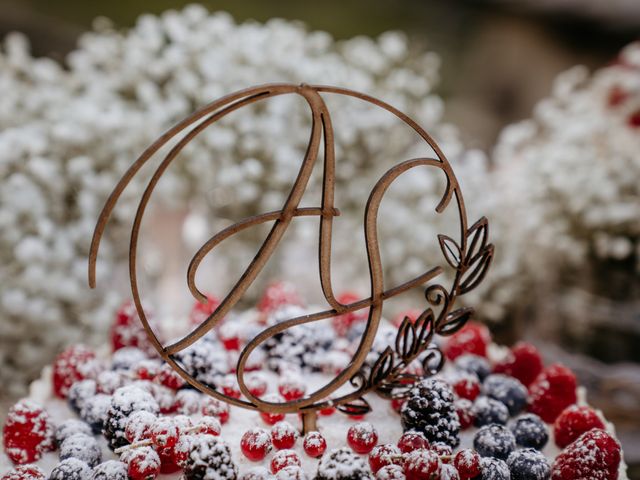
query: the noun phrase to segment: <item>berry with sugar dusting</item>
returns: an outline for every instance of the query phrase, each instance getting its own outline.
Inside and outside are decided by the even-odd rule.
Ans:
[[[210,397],[204,397],[202,405],[202,415],[213,416],[218,418],[221,424],[225,424],[229,419],[230,413],[230,409],[228,404],[217,399]]]
[[[526,387],[516,379],[502,374],[491,374],[485,380],[482,386],[484,394],[491,398],[499,401],[507,407],[510,415],[515,415],[524,409],[527,404],[528,394]]]
[[[272,442],[270,434],[264,429],[258,427],[254,427],[244,433],[241,439],[241,443],[240,444],[242,453],[251,461],[259,461],[265,458],[272,448]]]
[[[98,388],[96,381],[93,379],[85,379],[74,383],[70,386],[67,392],[67,400],[71,409],[78,415],[88,399],[96,395]]]
[[[482,473],[481,480],[511,480],[511,474],[508,466],[505,461],[496,458],[486,457],[481,458],[481,465]]]
[[[369,464],[373,473],[378,472],[383,467],[389,465],[396,464],[400,465],[403,464],[403,459],[401,450],[396,445],[390,444],[381,444],[383,445],[378,445],[373,448],[369,455]]]
[[[150,437],[154,445],[160,449],[169,448],[173,448],[178,442],[180,434],[178,427],[170,418],[164,417],[160,417],[151,425],[150,432]]]
[[[124,433],[126,440],[132,443],[151,438],[151,428],[157,420],[156,415],[148,411],[141,410],[132,413],[126,420]]]
[[[274,448],[278,450],[291,449],[295,445],[298,434],[297,430],[288,422],[284,421],[280,421],[271,428],[271,437]]]
[[[453,360],[462,355],[469,353],[485,357],[487,352],[487,348],[491,341],[491,337],[488,328],[484,325],[474,322],[468,322],[463,328],[448,338],[445,343],[443,351],[448,359]]]
[[[584,433],[594,428],[603,429],[606,427],[595,410],[588,406],[584,406],[572,405],[563,410],[554,423],[554,438],[558,447],[563,448],[571,443]]]
[[[318,465],[316,480],[371,480],[372,478],[369,467],[364,458],[351,451],[349,448],[343,447],[344,448],[334,449],[324,456]]]
[[[81,460],[74,458],[67,458],[59,463],[52,471],[49,477],[49,480],[85,480],[91,477],[91,469],[87,464]]]
[[[150,355],[155,354],[155,350],[151,344],[134,305],[133,301],[125,301],[117,312],[113,323],[110,330],[111,344],[114,352],[123,348],[132,347],[138,348]],[[155,332],[158,332],[158,325],[154,325],[152,313],[145,307],[145,315],[152,324]]]
[[[546,424],[536,414],[524,414],[516,419],[515,423],[510,427],[516,440],[517,445],[526,448],[532,448],[540,450],[547,444],[549,436]]]
[[[393,410],[399,413],[400,413],[404,404],[406,400],[403,398],[393,398],[390,403]]]
[[[323,435],[319,432],[315,431],[311,431],[304,437],[303,444],[303,449],[307,455],[313,458],[317,458],[323,455],[327,447],[327,443]]]
[[[308,480],[308,478],[301,466],[290,465],[292,466],[287,466],[277,472],[276,477],[275,475],[276,480]]]
[[[231,374],[225,375],[220,383],[221,388],[223,393],[228,396],[233,398],[238,399],[242,396],[242,394],[237,383],[235,375]]]
[[[251,468],[245,472],[241,475],[240,480],[276,480],[276,478],[267,468],[260,466]]]
[[[221,424],[217,418],[210,416],[204,416],[198,420],[195,426],[198,433],[207,434],[216,436],[220,435],[222,429]]]
[[[94,437],[86,434],[78,433],[67,438],[63,441],[60,447],[60,459],[75,458],[81,460],[91,467],[94,467],[100,463],[102,459],[102,452],[100,447]]]
[[[577,385],[576,377],[570,369],[559,364],[555,364],[544,369],[529,387],[529,410],[538,415],[547,423],[553,423],[560,413],[568,406],[577,402],[577,395],[576,391]]]
[[[556,458],[552,467],[552,480],[592,479],[597,480],[616,480],[621,459],[621,449],[618,441],[605,431],[600,429],[593,429],[583,434],[575,441],[568,446]]]
[[[93,469],[91,480],[129,480],[127,466],[124,462],[113,460],[109,460],[100,464]]]
[[[22,464],[31,463],[41,458],[42,454],[53,449],[55,445],[54,428],[48,413],[40,406],[29,400],[22,400],[12,406],[8,413],[3,431],[3,442],[5,452],[12,462],[16,464]]]
[[[461,480],[459,475],[457,471],[454,466],[449,464],[443,463],[441,466],[441,468],[439,480]]]
[[[86,400],[80,412],[80,418],[90,426],[94,434],[98,434],[102,433],[107,420],[111,402],[111,396],[103,394],[98,394]]]
[[[537,450],[533,449],[521,449],[511,453],[507,460],[511,475],[511,480],[548,480],[551,473],[551,468],[545,456]]]
[[[368,454],[378,442],[378,434],[373,425],[367,422],[361,422],[349,427],[347,434],[347,442],[353,451],[360,454]]]
[[[403,467],[398,465],[390,465],[383,467],[377,472],[375,476],[376,480],[406,480]]]
[[[474,478],[481,474],[481,457],[476,451],[469,449],[462,449],[454,456],[453,464],[457,470],[461,479],[462,480],[466,480]]]
[[[454,405],[458,418],[460,425],[461,430],[465,430],[474,424],[475,418],[473,411],[473,404],[470,400],[464,399],[457,399],[454,403]]]
[[[473,401],[480,393],[480,383],[475,375],[468,374],[460,376],[453,384],[453,389],[456,394],[461,398],[467,399]]]
[[[143,410],[155,414],[159,412],[159,407],[156,401],[148,391],[134,384],[131,384],[118,389],[111,397],[109,410],[108,410],[103,433],[109,443],[110,448],[114,450],[128,444],[125,434],[125,431],[129,416],[135,412]]]
[[[534,345],[524,342],[519,342],[511,348],[508,356],[494,366],[494,372],[508,375],[517,379],[524,385],[528,387],[543,370],[543,363],[541,355]]]
[[[34,465],[21,465],[2,476],[2,480],[46,480],[45,474],[38,466]]]
[[[430,443],[422,433],[414,431],[408,431],[403,433],[399,440],[397,445],[402,453],[408,453],[414,450],[421,449],[430,449]]]
[[[217,297],[211,294],[206,294],[206,301],[204,302],[198,301],[194,302],[193,306],[189,315],[189,324],[192,326],[198,326],[212,314],[221,303]]]
[[[171,366],[167,364],[163,364],[159,369],[156,379],[160,384],[173,390],[177,390],[181,388],[185,385],[185,382],[178,372],[174,370]]]
[[[292,401],[297,400],[304,397],[306,390],[306,386],[303,380],[300,378],[289,376],[287,376],[280,381],[278,385],[278,390],[280,394],[284,399],[288,401]]]
[[[441,468],[442,464],[440,459],[436,453],[432,451],[424,449],[418,449],[404,455],[404,469],[407,480],[428,480],[432,478],[439,478]]]
[[[100,370],[100,366],[93,351],[84,345],[72,345],[57,356],[53,364],[52,382],[55,395],[61,398],[66,398],[70,387],[76,382],[89,378],[95,378]]]
[[[435,452],[436,454],[440,456],[442,463],[449,463],[450,459],[452,455],[453,451],[452,447],[444,443],[440,442],[436,442],[431,445],[431,450]]]
[[[196,391],[191,389],[183,389],[176,392],[174,402],[175,400],[175,411],[180,414],[185,415],[193,415],[199,412],[202,395]]]
[[[472,409],[472,414],[474,418],[474,425],[477,427],[493,424],[506,425],[509,418],[509,412],[507,406],[495,399],[484,396],[479,396],[473,404]]]
[[[271,472],[275,474],[287,467],[295,466],[300,467],[301,463],[300,459],[298,455],[295,451],[286,449],[285,450],[281,450],[275,453],[270,463]]]
[[[152,447],[144,446],[127,451],[122,457],[128,466],[128,474],[131,480],[151,480],[157,478],[160,472],[161,462],[157,452]]]
[[[250,393],[256,397],[262,397],[267,391],[268,387],[267,382],[263,375],[259,371],[246,376],[245,383]]]
[[[510,430],[501,425],[493,424],[479,428],[474,437],[473,444],[475,449],[482,457],[491,457],[506,460],[511,453],[516,449],[516,445],[515,438]]]
[[[185,435],[181,435],[175,447],[171,450],[172,458],[173,463],[183,469],[186,466],[196,435],[186,434]]]
[[[464,372],[476,375],[481,382],[491,373],[491,367],[489,362],[485,357],[468,353],[460,356],[455,359],[454,364],[457,369]]]
[[[58,446],[62,444],[66,439],[74,435],[78,434],[91,435],[92,431],[90,427],[84,422],[80,420],[74,419],[68,419],[59,425],[55,430],[55,441]]]
[[[258,310],[263,313],[268,314],[273,312],[284,306],[291,305],[296,305],[301,306],[303,303],[300,298],[295,287],[291,284],[286,282],[274,282],[266,288],[258,304]]]

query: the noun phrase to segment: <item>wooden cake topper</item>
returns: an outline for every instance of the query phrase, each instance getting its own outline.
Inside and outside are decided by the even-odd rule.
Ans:
[[[89,257],[89,284],[94,289],[96,261],[101,239],[109,218],[122,192],[144,164],[157,152],[176,136],[183,134],[160,163],[142,195],[132,227],[129,254],[129,270],[132,295],[138,314],[150,340],[160,356],[190,384],[204,393],[235,406],[271,413],[302,413],[305,431],[316,429],[316,410],[334,406],[346,414],[360,415],[371,410],[364,395],[373,392],[389,397],[406,395],[408,385],[417,378],[405,371],[409,364],[420,357],[427,375],[432,375],[442,368],[444,358],[432,341],[434,334],[449,335],[460,329],[473,313],[471,308],[452,309],[456,297],[476,288],[485,275],[493,257],[493,245],[488,243],[488,223],[484,217],[469,227],[461,189],[448,161],[432,137],[412,119],[387,103],[365,94],[342,88],[316,85],[268,84],[247,89],[225,96],[197,111],[166,132],[142,153],[120,180],[103,207],[94,232]],[[148,203],[161,176],[187,144],[207,128],[230,113],[252,103],[288,93],[302,96],[310,107],[312,119],[310,140],[295,181],[282,209],[246,218],[218,232],[199,249],[189,264],[187,275],[189,289],[196,299],[206,303],[206,297],[196,285],[195,276],[202,259],[224,240],[243,230],[268,222],[274,225],[245,272],[211,315],[185,337],[169,345],[162,345],[151,327],[143,309],[139,293],[136,263],[140,225]],[[334,135],[330,115],[321,93],[343,95],[356,98],[387,110],[413,129],[433,150],[438,158],[417,158],[404,161],[390,168],[378,181],[370,193],[365,209],[364,228],[371,289],[370,297],[344,305],[336,299],[332,286],[331,269],[332,223],[340,213],[334,205],[335,173]],[[326,310],[286,320],[267,328],[250,341],[240,354],[236,372],[239,388],[245,399],[231,397],[196,379],[176,360],[175,355],[206,335],[231,311],[267,263],[293,219],[300,216],[319,216],[319,270],[322,292],[329,306]],[[426,308],[414,323],[405,317],[398,331],[395,344],[386,348],[372,365],[365,365],[366,356],[371,352],[385,300],[427,283],[445,271],[439,265],[401,285],[391,288],[385,287],[377,230],[379,205],[387,189],[400,175],[420,165],[440,169],[446,177],[446,190],[435,210],[441,214],[454,199],[458,210],[460,230],[458,240],[442,234],[438,238],[445,261],[456,271],[450,287],[435,283],[425,287]],[[298,400],[269,403],[252,394],[244,380],[246,364],[250,354],[269,338],[291,327],[337,316],[365,308],[369,309],[366,327],[349,365],[324,386]],[[318,157],[321,143],[324,147],[322,197],[321,206],[308,208],[299,207]],[[349,382],[353,385],[349,392],[337,394],[337,390]]]

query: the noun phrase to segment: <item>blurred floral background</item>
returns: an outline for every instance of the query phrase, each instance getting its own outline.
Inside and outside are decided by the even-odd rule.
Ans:
[[[3,401],[16,397],[64,344],[81,341],[99,344],[127,290],[122,288],[129,222],[148,176],[134,182],[117,210],[98,264],[102,287],[91,293],[86,285],[86,254],[98,211],[123,171],[160,133],[193,110],[222,95],[255,84],[278,81],[336,84],[376,95],[412,115],[435,136],[460,178],[472,221],[482,215],[488,216],[497,257],[483,287],[467,300],[503,343],[525,337],[539,345],[549,360],[561,360],[575,369],[590,392],[590,400],[616,424],[630,465],[640,465],[640,155],[640,47],[640,3],[633,0],[513,0],[440,2],[433,0],[310,2],[208,1],[198,5],[177,1],[81,1],[0,0],[0,378]],[[304,105],[293,99],[282,99],[230,118],[197,138],[161,182],[142,262],[151,291],[174,294],[173,275],[183,277],[184,260],[215,231],[247,215],[279,208],[307,144],[309,119]],[[348,100],[331,98],[338,157],[346,165],[338,170],[338,205],[345,213],[336,232],[334,263],[340,264],[338,281],[366,292],[365,263],[353,260],[354,241],[360,240],[362,202],[379,176],[395,162],[425,153],[423,145],[389,116]],[[381,229],[386,272],[396,284],[420,272],[438,257],[437,233],[455,228],[455,217],[433,215],[443,186],[425,172],[403,182],[385,204]],[[257,239],[248,237],[210,262],[208,281],[223,293],[251,257]],[[290,238],[293,245],[313,240],[316,226],[301,221]],[[297,261],[278,266],[294,279],[309,276],[306,265]],[[308,194],[318,193],[319,176]]]

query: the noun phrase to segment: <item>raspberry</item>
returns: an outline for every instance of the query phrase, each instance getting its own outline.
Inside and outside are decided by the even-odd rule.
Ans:
[[[3,432],[3,439],[5,452],[12,462],[18,464],[31,463],[41,458],[42,454],[53,449],[55,444],[54,429],[49,416],[40,406],[28,400],[24,400],[17,403],[9,410]]]
[[[345,337],[353,325],[359,322],[367,321],[368,316],[368,308],[342,314],[332,318],[331,320],[332,326],[338,336]],[[344,305],[350,304],[359,301],[362,297],[354,292],[345,292],[337,297],[338,302]]]
[[[294,286],[285,282],[275,282],[268,286],[265,290],[262,297],[259,302],[257,307],[260,312],[267,314],[272,313],[281,307],[288,305],[295,305],[302,306],[303,304]]]
[[[177,390],[181,388],[185,385],[185,382],[178,372],[174,370],[171,366],[167,364],[163,364],[160,368],[157,374],[157,380],[160,384],[173,390]]]
[[[430,445],[429,442],[423,434],[419,432],[411,431],[406,431],[401,437],[398,442],[398,447],[402,453],[408,453],[414,450],[421,449],[430,449]]]
[[[136,377],[142,380],[153,380],[157,375],[160,369],[160,364],[155,360],[150,359],[146,359],[141,361],[136,365],[135,370]]]
[[[178,442],[180,434],[177,426],[170,418],[162,417],[156,420],[152,425],[150,431],[150,435],[154,445],[160,449],[173,448]]]
[[[454,466],[449,464],[443,463],[441,466],[441,468],[439,480],[460,480],[460,476]]]
[[[577,383],[575,375],[567,368],[558,364],[545,368],[529,387],[530,403],[529,410],[538,415],[547,423],[553,423],[558,416],[566,407],[575,403],[577,399],[576,391]]]
[[[494,366],[494,373],[502,373],[517,379],[524,385],[528,387],[543,370],[543,362],[540,354],[536,347],[526,342],[519,342],[511,348],[510,353],[506,358]]]
[[[300,467],[301,463],[300,459],[298,455],[295,451],[291,450],[279,450],[273,457],[271,461],[270,466],[271,472],[275,474],[286,467],[295,466]]]
[[[454,360],[458,357],[464,354],[469,353],[481,356],[486,358],[486,351],[487,347],[491,341],[491,337],[488,328],[481,324],[474,322],[468,322],[466,326],[447,339],[443,350],[445,354],[450,360]]]
[[[221,303],[219,299],[213,295],[207,294],[206,297],[208,301],[204,302],[196,301],[193,306],[189,316],[189,324],[194,327],[199,325],[209,317],[217,308]]]
[[[202,410],[203,415],[213,416],[219,419],[221,424],[225,424],[229,420],[230,412],[229,405],[226,403],[214,398],[210,397],[206,397],[203,401]]]
[[[278,450],[291,449],[295,444],[298,434],[297,430],[288,422],[284,421],[280,421],[271,428],[271,437],[273,446]]]
[[[470,400],[464,399],[459,399],[454,402],[454,404],[460,425],[461,430],[465,430],[474,424],[475,418],[472,410],[473,404]]]
[[[326,450],[327,446],[326,440],[318,431],[313,431],[308,433],[305,437],[303,441],[303,449],[307,455],[313,458],[317,458],[323,455]]]
[[[466,480],[474,478],[481,474],[481,458],[478,453],[470,449],[462,449],[455,455],[453,463],[459,474],[461,480]]]
[[[453,382],[453,389],[456,394],[461,398],[467,399],[473,401],[479,395],[480,391],[480,384],[477,377],[469,375],[465,375]]]
[[[383,467],[377,472],[376,476],[376,480],[406,480],[403,467],[396,465],[390,465]]]
[[[243,454],[251,461],[259,461],[265,458],[266,455],[271,451],[272,447],[271,437],[267,431],[258,427],[254,427],[243,434],[240,445]]]
[[[395,464],[402,465],[403,461],[401,450],[396,445],[390,444],[385,444],[381,445],[378,445],[374,447],[369,455],[369,464],[373,473],[377,473],[384,466]]]
[[[440,459],[436,453],[425,449],[417,449],[405,455],[405,461],[404,465],[405,475],[407,480],[429,480],[432,478],[439,478],[441,467],[441,463]]]
[[[160,474],[161,461],[156,451],[150,447],[141,447],[129,451],[123,456],[128,466],[128,474],[131,480],[150,480],[155,478]]]
[[[23,465],[16,468],[2,476],[2,480],[46,480],[45,474],[40,468],[34,465]]]
[[[132,301],[125,301],[118,311],[110,330],[111,344],[114,352],[125,347],[136,347],[151,355],[155,355],[155,350],[149,341],[136,309]],[[152,314],[145,309],[145,313],[150,322],[152,321]],[[156,324],[154,325],[154,331],[158,332]]]
[[[563,410],[554,423],[554,435],[555,441],[558,447],[563,448],[571,443],[584,433],[594,428],[603,429],[606,427],[596,412],[588,406],[584,406],[572,405]]]
[[[390,403],[392,408],[395,412],[400,413],[404,404],[406,400],[403,398],[393,398]]]
[[[53,365],[53,387],[55,395],[61,398],[66,398],[70,387],[76,382],[89,378],[95,378],[99,371],[99,365],[96,359],[95,353],[87,347],[82,345],[74,345],[69,347],[57,356]]]
[[[491,457],[506,460],[511,453],[516,449],[516,445],[515,438],[511,431],[502,425],[492,424],[481,428],[477,431],[474,437],[473,444],[476,451],[483,457]]]
[[[599,429],[593,429],[583,434],[566,448],[561,454],[557,456],[552,467],[552,480],[570,480],[579,479],[602,480],[616,480],[618,476],[618,470],[621,459],[620,445],[613,437],[603,430]]]
[[[378,442],[378,434],[373,425],[367,422],[362,422],[354,425],[349,428],[347,434],[347,442],[353,451],[360,454],[368,454]]]
[[[621,105],[629,97],[629,93],[624,88],[619,85],[614,85],[610,90],[607,99],[607,105],[612,108]]]

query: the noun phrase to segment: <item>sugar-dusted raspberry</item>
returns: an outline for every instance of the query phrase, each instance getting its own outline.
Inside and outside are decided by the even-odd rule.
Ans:
[[[132,443],[151,438],[151,429],[157,420],[156,414],[142,410],[131,413],[125,423],[125,429],[124,434],[127,441]]]
[[[66,398],[70,387],[76,382],[89,378],[95,378],[100,371],[101,367],[96,358],[94,351],[83,345],[72,345],[57,356],[53,365],[52,381],[55,395],[61,398]]]
[[[176,412],[178,405],[176,404],[175,391],[162,385],[155,383],[149,383],[147,388],[158,404],[160,413],[166,415],[171,414]]]
[[[486,353],[487,347],[491,341],[491,337],[488,328],[481,324],[474,322],[468,322],[464,327],[446,340],[443,351],[449,360],[454,360],[458,357],[464,354],[469,353],[481,356],[486,358]]]
[[[295,305],[302,306],[303,304],[296,289],[292,284],[285,282],[274,282],[266,288],[258,304],[258,310],[263,313],[268,314],[273,312],[284,306],[291,305]]]
[[[397,445],[402,453],[408,453],[414,450],[419,449],[430,449],[430,444],[426,437],[422,433],[415,431],[408,431],[403,433],[399,440]]]
[[[554,426],[554,438],[557,446],[561,448],[565,447],[577,439],[582,434],[594,428],[604,429],[605,425],[595,410],[588,406],[571,405],[564,410],[562,412],[555,421]]]
[[[339,336],[344,337],[348,334],[350,329],[357,323],[366,321],[368,317],[368,308],[363,309],[338,315],[332,318],[331,321],[332,326],[335,332]],[[337,297],[337,301],[344,305],[354,303],[362,299],[362,296],[354,292],[345,292]]]
[[[425,480],[433,478],[439,478],[439,476],[442,464],[440,459],[436,453],[425,449],[418,449],[404,455],[405,462],[404,467],[405,474],[407,480]]]
[[[95,467],[92,473],[91,480],[128,480],[128,467],[124,462],[113,460],[108,460]]]
[[[353,451],[360,454],[368,454],[374,447],[377,443],[378,439],[378,434],[373,425],[367,422],[361,422],[349,427],[347,434],[347,442]]]
[[[243,454],[251,461],[259,461],[265,458],[265,456],[272,450],[272,442],[270,433],[263,428],[255,427],[245,432],[242,437],[240,445]]]
[[[54,427],[48,414],[42,407],[29,400],[22,400],[12,406],[8,413],[3,431],[3,442],[5,452],[12,462],[18,464],[31,463],[41,458],[42,454],[53,449],[55,445]]]
[[[226,350],[230,352],[238,352],[242,347],[244,342],[243,335],[242,326],[234,322],[228,322],[221,325],[217,331],[218,337],[224,348]]]
[[[454,391],[458,397],[466,399],[473,401],[480,393],[481,388],[480,383],[478,379],[475,375],[468,374],[466,375],[462,375],[455,380],[452,386]]]
[[[136,377],[142,380],[153,380],[158,374],[161,366],[160,362],[154,359],[144,359],[135,366],[134,370]]]
[[[511,348],[509,354],[506,358],[494,365],[494,372],[508,375],[514,377],[524,385],[528,387],[543,370],[543,363],[541,355],[534,345],[524,342],[519,342]]]
[[[67,438],[63,441],[60,447],[60,459],[64,460],[68,458],[75,458],[81,460],[91,467],[94,467],[100,463],[102,459],[102,452],[100,447],[94,437],[86,434],[78,433]]]
[[[373,473],[377,473],[384,466],[395,464],[401,465],[404,464],[401,450],[396,445],[390,444],[381,444],[383,445],[378,445],[373,448],[369,455],[369,464]]]
[[[466,480],[474,478],[481,474],[481,457],[476,451],[469,449],[462,449],[454,456],[453,464],[457,470],[461,479],[462,480]]]
[[[308,478],[301,466],[291,465],[283,468],[276,473],[276,480],[308,480]]]
[[[327,443],[323,435],[319,432],[315,431],[311,431],[304,437],[303,444],[303,449],[307,455],[313,458],[317,458],[323,455],[327,447]]]
[[[381,468],[376,474],[376,480],[406,480],[406,478],[403,467],[398,465],[389,465]]]
[[[301,466],[301,462],[299,456],[295,451],[286,449],[285,450],[281,450],[275,453],[270,463],[270,468],[272,473],[276,474],[281,470],[286,467],[293,466]]]
[[[220,435],[221,429],[222,429],[220,421],[216,417],[210,416],[204,416],[198,420],[195,426],[198,433],[208,434],[216,436]]]
[[[128,464],[128,474],[131,480],[151,480],[157,477],[160,473],[161,461],[157,452],[151,447],[146,446],[133,449],[128,451],[124,454],[122,459]]]
[[[1,480],[45,480],[46,478],[45,474],[38,466],[34,465],[21,465],[2,476]]]
[[[230,412],[229,405],[226,403],[214,398],[210,397],[205,397],[202,401],[202,414],[218,418],[221,424],[225,424],[229,420]]]
[[[174,370],[171,366],[167,364],[163,364],[159,369],[156,379],[160,384],[165,386],[173,390],[177,390],[181,388],[185,385],[185,381],[176,370]]]
[[[511,480],[548,480],[551,473],[551,468],[545,456],[536,449],[526,449],[517,450],[511,453],[507,460],[511,475]]]
[[[577,383],[576,378],[572,371],[562,365],[556,364],[544,369],[529,387],[529,410],[538,415],[547,423],[553,423],[560,413],[567,407],[575,403],[577,399],[576,389]]]
[[[621,459],[621,448],[617,440],[604,430],[598,429],[593,429],[584,433],[575,441],[566,447],[564,451],[557,456],[552,467],[552,480],[567,480],[588,478],[595,480],[616,480]]]
[[[491,457],[506,460],[512,451],[516,450],[516,445],[515,438],[510,430],[501,425],[493,424],[481,428],[477,431],[474,437],[473,444],[476,451],[483,457]]]
[[[179,440],[175,447],[172,449],[173,461],[176,465],[183,469],[186,465],[192,448],[192,445],[195,440],[196,435],[186,434],[180,436]]]
[[[492,374],[485,379],[482,387],[483,393],[489,397],[499,401],[507,407],[510,415],[515,415],[524,409],[527,404],[528,394],[526,387],[521,382],[514,378],[501,374]]]
[[[534,414],[524,414],[517,418],[515,422],[512,424],[511,429],[515,437],[517,445],[526,448],[532,448],[540,450],[547,444],[549,436],[547,427],[540,417]]]
[[[509,418],[509,411],[506,405],[499,401],[485,396],[479,396],[472,405],[472,414],[474,418],[474,425],[477,427],[493,424],[506,425]]]
[[[335,449],[323,456],[318,466],[316,480],[371,480],[372,478],[370,470],[365,460],[360,456],[349,449],[345,447],[339,449]]]
[[[393,398],[390,403],[393,410],[396,412],[400,413],[404,404],[407,400],[403,398]]]
[[[274,448],[278,450],[291,449],[295,445],[298,434],[297,430],[288,422],[284,421],[280,421],[271,427],[271,437]]]
[[[192,389],[183,389],[176,392],[174,402],[175,400],[175,410],[178,414],[187,415],[191,415],[199,413],[202,396],[200,393]]]
[[[472,408],[473,408],[473,404],[470,400],[464,399],[457,399],[454,403],[454,405],[458,418],[460,425],[461,430],[465,430],[474,424],[475,418]]]
[[[306,389],[306,385],[302,378],[292,375],[285,375],[280,381],[278,385],[278,390],[280,394],[284,399],[288,401],[292,401],[297,400],[305,396]]]
[[[84,461],[74,458],[68,458],[61,461],[52,471],[49,477],[49,480],[85,480],[91,477],[91,469]]]
[[[91,435],[92,431],[90,427],[84,422],[80,420],[74,419],[69,419],[58,425],[58,426],[55,430],[55,439],[57,446],[61,445],[66,439],[74,435],[78,434]]]
[[[189,315],[189,324],[192,326],[198,326],[214,312],[221,303],[217,297],[211,294],[206,294],[206,302],[195,301]]]
[[[165,417],[160,417],[151,425],[150,432],[150,437],[156,447],[160,449],[171,448],[177,444],[180,434],[178,427],[172,420],[171,418]]]

